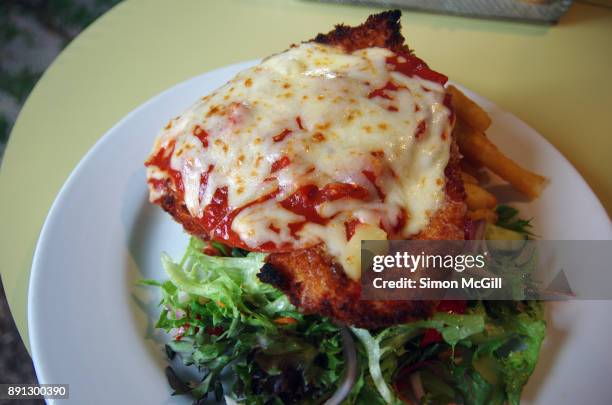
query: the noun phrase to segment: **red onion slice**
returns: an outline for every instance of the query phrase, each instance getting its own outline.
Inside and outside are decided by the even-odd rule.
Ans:
[[[342,326],[341,329],[341,333],[343,345],[343,353],[345,361],[345,372],[342,381],[335,392],[323,405],[340,405],[349,394],[355,384],[357,373],[357,358],[355,344],[350,332],[346,327]]]

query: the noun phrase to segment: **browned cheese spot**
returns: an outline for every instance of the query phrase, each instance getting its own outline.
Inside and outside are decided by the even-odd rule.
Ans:
[[[207,112],[206,117],[209,117],[213,115],[218,113],[220,109],[218,105],[213,105],[215,106],[210,107],[208,113]]]
[[[321,142],[325,141],[326,138],[325,138],[324,134],[320,132],[315,132],[312,137],[313,141],[318,143]]]

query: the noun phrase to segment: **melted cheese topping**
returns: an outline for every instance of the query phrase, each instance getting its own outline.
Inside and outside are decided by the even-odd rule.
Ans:
[[[426,227],[430,217],[444,202],[445,170],[450,154],[451,113],[444,103],[445,93],[443,85],[417,76],[408,76],[393,68],[388,60],[395,56],[400,63],[405,59],[383,48],[369,48],[348,53],[337,47],[310,43],[305,43],[268,58],[258,65],[242,72],[222,87],[197,102],[180,116],[170,121],[156,141],[152,155],[169,153],[170,169],[149,164],[148,173],[152,202],[160,198],[159,181],[169,177],[174,179],[173,187],[181,189],[185,204],[191,215],[205,221],[207,207],[215,200],[218,189],[226,192],[227,212],[232,212],[231,231],[247,249],[271,251],[303,248],[324,242],[330,254],[343,264],[352,278],[360,277],[343,258],[350,236],[350,224],[360,223],[382,228],[390,238],[407,238]],[[308,185],[321,192],[315,200],[291,199]],[[308,215],[301,208],[314,202],[316,213]],[[212,234],[215,239],[224,239],[223,234]],[[350,193],[341,185],[350,185]],[[179,174],[172,177],[170,170]]]

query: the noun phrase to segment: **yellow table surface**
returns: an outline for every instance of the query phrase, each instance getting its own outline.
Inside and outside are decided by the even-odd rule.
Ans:
[[[363,7],[335,5],[293,0],[226,0],[217,2],[198,0],[131,0],[120,4],[89,27],[64,50],[40,80],[22,110],[12,134],[0,173],[2,204],[0,211],[0,271],[13,316],[27,347],[27,290],[32,257],[42,224],[57,193],[69,174],[88,149],[114,124],[134,108],[170,86],[201,73],[236,62],[257,58],[286,49],[288,45],[327,31],[336,23],[357,24],[375,10]],[[612,10],[576,3],[557,26],[539,26],[520,23],[489,21],[405,11],[402,21],[407,42],[431,66],[518,116],[544,135],[577,167],[610,212],[612,208],[612,81]]]

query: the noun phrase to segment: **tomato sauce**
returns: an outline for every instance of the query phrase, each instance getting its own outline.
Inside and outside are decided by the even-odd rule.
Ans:
[[[371,99],[375,97],[379,97],[384,98],[390,100],[394,99],[393,98],[389,93],[389,92],[396,91],[401,88],[403,88],[403,86],[398,86],[393,83],[389,81],[382,87],[374,90],[368,94],[368,98]]]
[[[376,176],[373,171],[366,170],[362,171],[362,172],[367,179],[369,180],[376,190],[378,197],[381,201],[385,201],[385,194],[383,190],[377,185],[376,180],[377,180]]]
[[[145,163],[145,167],[155,166],[169,175],[173,182],[178,195],[182,198],[184,197],[184,187],[181,173],[171,168],[171,160],[175,147],[175,141],[173,140],[164,148],[160,148],[155,155],[151,156]],[[152,186],[157,189],[160,187],[165,187],[166,181],[167,180],[149,179],[148,182]]]
[[[406,224],[408,219],[408,215],[405,209],[402,208],[397,218],[396,224],[393,228],[393,233],[396,234],[400,234]]]
[[[200,140],[204,148],[208,148],[208,133],[202,128],[198,125],[196,125],[193,131],[193,135]]]
[[[210,164],[207,170],[207,171],[201,174],[200,182],[199,197],[199,201],[201,202],[207,186],[208,180],[208,178],[210,174],[214,168],[214,165]]]
[[[392,69],[410,77],[415,76],[444,85],[448,79],[445,75],[441,74],[430,69],[426,63],[417,57],[407,52],[405,53],[400,53],[397,55],[391,56],[386,59],[387,64],[391,65]]]
[[[211,239],[226,243],[232,246],[255,251],[260,251],[265,252],[277,250],[286,246],[279,247],[275,244],[271,242],[267,242],[254,249],[248,246],[232,228],[233,221],[240,212],[250,206],[264,202],[273,198],[278,194],[278,190],[263,196],[237,209],[231,210],[228,205],[227,186],[216,190],[210,203],[206,206],[202,220],[205,227],[211,237]]]
[[[275,142],[279,142],[285,139],[285,137],[292,133],[292,131],[288,129],[284,129],[283,131],[273,137],[273,141]]]
[[[416,129],[415,136],[416,139],[420,139],[426,132],[427,128],[427,123],[425,120],[421,120],[423,121],[420,121]]]
[[[301,117],[299,116],[296,117],[296,122],[298,126],[298,127],[300,130],[304,130],[303,123],[302,125]]]
[[[344,198],[366,200],[370,198],[370,194],[368,190],[359,185],[344,183],[333,183],[321,188],[314,185],[307,185],[302,187],[284,200],[280,202],[280,205],[287,210],[304,217],[305,221],[290,223],[289,226],[292,235],[297,238],[297,233],[309,222],[324,225],[328,222],[328,219],[321,217],[317,212],[316,207],[324,202],[333,201]],[[353,235],[347,232],[347,240]]]
[[[273,173],[278,171],[286,167],[291,163],[290,159],[287,156],[283,156],[278,160],[274,162],[271,166],[271,173]]]
[[[352,219],[352,220],[345,222],[345,228],[347,241],[351,239],[355,233],[357,225],[361,223],[358,219]]]

